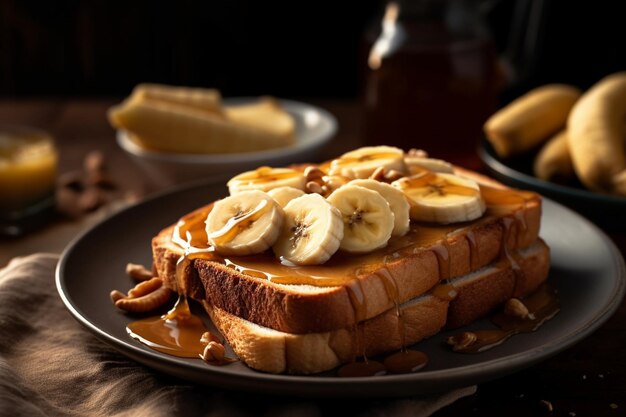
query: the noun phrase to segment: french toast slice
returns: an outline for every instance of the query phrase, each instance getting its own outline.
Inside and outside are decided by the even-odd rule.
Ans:
[[[357,256],[338,253],[325,265],[299,268],[284,267],[270,254],[239,257],[191,260],[181,275],[184,282],[177,282],[176,265],[184,250],[172,241],[174,225],[162,230],[152,241],[154,267],[166,286],[176,291],[182,286],[187,296],[199,300],[203,300],[215,308],[247,321],[278,331],[295,334],[326,332],[347,327],[376,316],[396,305],[423,294],[443,280],[462,276],[486,266],[516,250],[528,247],[537,241],[541,214],[541,199],[537,194],[486,187],[483,191],[487,204],[487,214],[482,218],[472,222],[443,226],[428,224],[414,224],[410,233],[401,238],[392,238],[387,247],[370,254]],[[189,214],[188,218],[206,219],[210,206]]]
[[[400,315],[394,307],[353,327],[334,329],[330,331],[302,334],[283,332],[259,325],[233,314],[204,300],[202,303],[212,320],[240,359],[253,369],[271,373],[311,374],[329,370],[354,359],[356,350],[369,356],[399,349],[436,334],[445,327],[450,328],[458,327],[474,321],[488,313],[512,297],[524,297],[536,290],[547,279],[549,268],[549,249],[540,238],[534,244],[515,253],[517,261],[515,267],[511,263],[498,261],[464,276],[446,281],[455,288],[457,295],[451,299],[439,297],[433,290],[399,305]],[[357,342],[362,346],[362,351],[356,347]]]

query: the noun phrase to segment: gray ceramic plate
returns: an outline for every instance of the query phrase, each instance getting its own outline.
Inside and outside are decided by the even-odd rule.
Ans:
[[[535,333],[519,335],[492,350],[476,355],[464,355],[451,352],[443,343],[448,333],[441,333],[415,346],[428,354],[431,362],[419,373],[405,375],[358,378],[337,378],[331,374],[319,376],[298,376],[272,375],[256,372],[239,363],[221,367],[208,366],[200,360],[177,358],[156,352],[133,340],[126,334],[125,327],[130,318],[119,312],[110,304],[109,293],[114,288],[125,289],[132,285],[124,270],[127,262],[151,264],[150,240],[162,228],[174,222],[185,212],[225,195],[224,180],[210,184],[197,185],[162,195],[121,212],[97,225],[73,242],[65,251],[57,271],[57,286],[64,303],[77,320],[105,342],[110,344],[126,355],[152,368],[188,380],[232,389],[305,396],[397,396],[425,394],[477,383],[502,376],[541,361],[574,344],[590,334],[612,315],[619,305],[624,295],[626,276],[623,259],[609,239],[593,225],[575,213],[552,201],[545,199],[542,236],[552,248],[552,269],[549,280],[558,290],[563,310]],[[491,327],[486,319],[466,329]]]

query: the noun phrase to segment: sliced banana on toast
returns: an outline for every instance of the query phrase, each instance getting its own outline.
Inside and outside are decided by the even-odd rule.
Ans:
[[[387,202],[394,216],[394,226],[392,232],[392,236],[403,236],[409,231],[410,225],[410,206],[407,198],[403,192],[389,184],[371,179],[358,179],[353,181],[349,184],[366,188],[378,192]]]
[[[406,172],[406,167],[404,161],[404,151],[398,148],[387,146],[372,146],[370,147],[363,147],[346,153],[331,162],[329,172],[330,175],[341,175],[352,179],[359,178],[368,178],[377,168],[382,167],[387,171],[395,170],[401,172]]]
[[[227,184],[230,194],[234,195],[242,191],[251,190],[269,191],[275,188],[284,187],[292,187],[301,190],[305,190],[306,178],[303,172],[288,168],[273,168],[264,166],[255,170],[242,173],[229,180]]]
[[[305,194],[305,192],[300,189],[288,186],[283,186],[281,187],[275,188],[268,191],[267,194],[271,197],[277,202],[279,206],[284,207],[291,201]]]
[[[394,215],[387,200],[375,191],[349,183],[335,191],[328,197],[328,201],[340,211],[344,225],[344,235],[340,247],[344,251],[355,253],[365,253],[386,246],[394,228]]]
[[[323,264],[337,251],[344,235],[344,227],[340,212],[320,195],[314,193],[304,195],[289,202],[284,208],[285,216],[285,221],[273,249],[277,257],[298,265],[304,265]]]
[[[276,242],[284,222],[284,214],[282,208],[269,196],[265,193],[257,190],[247,190],[216,202],[206,221],[206,230],[209,243],[214,247],[218,253],[225,255],[246,255],[264,252]]]
[[[404,161],[408,171],[411,175],[420,173],[425,170],[429,170],[434,172],[447,173],[451,174],[454,172],[452,164],[446,161],[440,159],[417,156],[409,155],[404,156]]]
[[[436,173],[427,171],[411,177],[405,177],[391,184],[403,191],[411,201],[412,205],[410,212],[411,218],[418,221],[434,222],[444,224],[474,220],[482,216],[486,207],[481,195],[479,186],[475,181],[446,173]]]

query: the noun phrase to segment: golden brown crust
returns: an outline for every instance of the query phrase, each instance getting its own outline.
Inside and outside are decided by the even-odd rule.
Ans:
[[[538,288],[547,278],[549,270],[549,249],[543,240],[539,239],[536,245],[540,245],[541,250],[533,251],[532,256],[524,257],[517,254],[511,254],[509,258],[505,258],[496,262],[493,266],[501,272],[497,275],[497,279],[467,280],[460,280],[454,285],[459,295],[451,302],[448,314],[447,327],[454,328],[469,324],[479,317],[486,315],[494,306],[502,304],[512,297],[522,298],[530,294]]]
[[[205,302],[204,306],[215,324],[225,337],[236,353],[248,366],[265,372],[307,374],[325,371],[352,360],[355,355],[364,352],[357,346],[363,346],[366,355],[370,356],[398,349],[434,335],[444,327],[457,327],[473,321],[485,315],[513,296],[522,297],[528,295],[547,278],[549,268],[549,250],[543,241],[539,241],[529,249],[517,257],[516,273],[508,262],[497,262],[482,270],[452,282],[458,294],[451,302],[428,294],[399,306],[402,313],[400,322],[394,307],[359,324],[358,328],[350,327],[320,333],[294,334],[264,328]]]
[[[506,240],[506,247],[510,250],[527,247],[537,240],[540,220],[541,206],[539,199],[531,201],[514,215],[486,217],[449,234],[445,248],[448,257],[447,268],[442,268],[435,251],[441,251],[442,245],[433,245],[385,265],[388,273],[377,271],[359,279],[359,285],[366,301],[363,312],[359,312],[363,319],[371,318],[390,308],[396,302],[401,303],[424,293],[442,279],[441,273],[449,268],[449,277],[462,276],[478,268],[485,266],[502,256],[502,242]],[[352,325],[360,318],[350,300],[349,291],[346,286],[331,287],[312,293],[299,291],[293,287],[276,284],[268,280],[242,274],[217,262],[195,259],[185,286],[190,289],[188,295],[197,300],[205,300],[212,305],[244,319],[266,327],[289,333],[302,333],[323,332]],[[183,250],[169,241],[174,228],[170,227],[160,232],[153,240],[154,267],[167,286],[176,290],[175,265]],[[398,299],[394,300],[384,286],[385,276],[391,277],[398,289]]]

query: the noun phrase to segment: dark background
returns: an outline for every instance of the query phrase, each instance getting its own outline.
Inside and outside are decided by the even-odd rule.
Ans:
[[[374,26],[381,16],[382,2],[374,0],[356,1],[274,2],[243,0],[219,1],[156,1],[0,0],[0,97],[83,96],[125,96],[136,83],[145,81],[220,88],[225,96],[268,94],[294,98],[357,98],[360,91],[360,75],[365,65],[361,54],[365,30]],[[585,88],[603,76],[615,71],[626,69],[626,25],[621,1],[601,1],[533,0],[545,7],[539,38],[528,53],[517,49],[512,61],[525,72],[504,86],[502,97],[512,96],[533,86],[549,82],[566,82]],[[514,41],[509,35],[521,31],[512,29],[515,10],[532,0],[472,1],[486,10],[488,27],[502,55]]]

